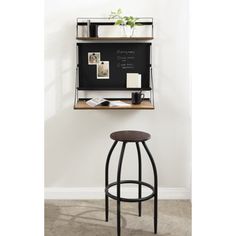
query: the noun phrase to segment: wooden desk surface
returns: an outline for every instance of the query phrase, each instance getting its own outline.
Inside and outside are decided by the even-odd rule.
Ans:
[[[99,109],[108,110],[113,110],[136,109],[154,109],[154,107],[152,103],[150,101],[146,100],[142,101],[142,103],[141,104],[133,105],[130,100],[122,100],[123,102],[131,104],[130,106],[117,106],[119,107],[113,106],[114,107],[108,106],[100,106],[92,107],[87,104],[86,101],[79,101],[79,102],[75,104],[74,109],[86,109],[95,110]]]

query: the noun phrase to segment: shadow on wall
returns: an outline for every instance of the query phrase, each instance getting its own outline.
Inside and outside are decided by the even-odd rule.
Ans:
[[[90,166],[88,155],[92,150],[97,145],[105,145],[99,137],[105,137],[109,135],[109,129],[113,131],[115,122],[118,130],[127,119],[127,116],[134,116],[135,112],[122,111],[118,113],[117,111],[86,111],[77,111],[73,110],[74,94],[76,56],[75,51],[76,47],[74,37],[74,21],[69,24],[65,25],[58,30],[51,32],[46,32],[45,55],[45,75],[46,79],[45,86],[45,173],[47,185],[56,186],[62,182],[67,174],[71,172],[71,168],[75,163]],[[98,150],[97,155],[100,155]],[[48,28],[51,29],[49,24]],[[114,117],[114,112],[116,113]]]
[[[44,105],[48,110],[45,115],[46,115],[46,120],[50,117],[56,114],[57,111],[62,109],[71,98],[71,94],[73,94],[73,89],[75,70],[75,57],[74,52],[75,44],[73,38],[67,35],[74,35],[74,28],[72,24],[66,24],[59,29],[61,30],[47,32],[45,36],[45,75],[46,79],[45,86],[45,102],[48,103]],[[50,24],[46,27],[50,29]]]
[[[63,157],[65,154],[68,159],[69,151],[75,147],[76,135],[72,136],[76,132],[70,132],[74,130],[73,124],[74,124],[72,112],[73,112],[72,108],[74,88],[73,89],[75,74],[75,57],[74,53],[75,43],[73,37],[67,37],[74,35],[74,25],[71,21],[71,24],[62,25],[59,29],[52,27],[54,26],[53,21],[47,22],[47,31],[45,35],[45,75],[46,79],[45,86],[45,171],[46,179],[53,166],[55,171],[60,172],[56,175],[51,175],[50,178],[54,176],[57,178],[50,181],[59,181],[57,176],[63,176],[62,169],[56,166],[62,164]],[[67,149],[61,148],[68,145]],[[71,141],[75,140],[75,142]]]

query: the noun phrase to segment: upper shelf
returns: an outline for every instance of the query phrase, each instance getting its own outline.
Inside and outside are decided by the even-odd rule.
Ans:
[[[135,26],[134,31],[132,37],[127,36],[127,29],[123,26],[119,25],[115,25],[116,20],[107,18],[77,18],[76,35],[76,40],[99,41],[111,40],[124,41],[129,41],[134,40],[145,41],[153,39],[153,17],[137,17],[138,19],[139,26]]]
[[[115,40],[120,41],[120,40],[122,41],[124,40],[125,41],[127,40],[128,41],[132,40],[143,41],[153,40],[153,37],[77,37],[77,40],[95,41],[99,41],[112,40],[117,41]]]
[[[86,24],[88,20],[92,23],[94,23],[102,25],[110,25],[114,24],[116,20],[115,19],[111,19],[107,17],[78,17],[77,20],[77,24],[81,25]],[[153,17],[136,17],[138,18],[137,22],[143,24],[148,25],[152,25],[153,23]]]

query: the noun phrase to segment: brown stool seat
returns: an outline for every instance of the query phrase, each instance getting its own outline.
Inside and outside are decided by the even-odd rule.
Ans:
[[[151,137],[152,136],[148,133],[140,131],[126,130],[124,131],[119,131],[111,133],[111,136],[110,134],[111,139],[118,141],[127,142],[141,142],[149,140]]]

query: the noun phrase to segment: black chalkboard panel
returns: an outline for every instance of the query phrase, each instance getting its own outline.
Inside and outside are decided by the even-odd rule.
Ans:
[[[151,43],[77,43],[78,49],[79,83],[79,89],[112,89],[126,89],[126,73],[138,73],[142,75],[142,89],[149,89],[150,87],[149,81],[150,75],[150,49]],[[101,61],[109,61],[109,79],[97,79],[97,66],[88,64],[88,52],[100,52]]]

